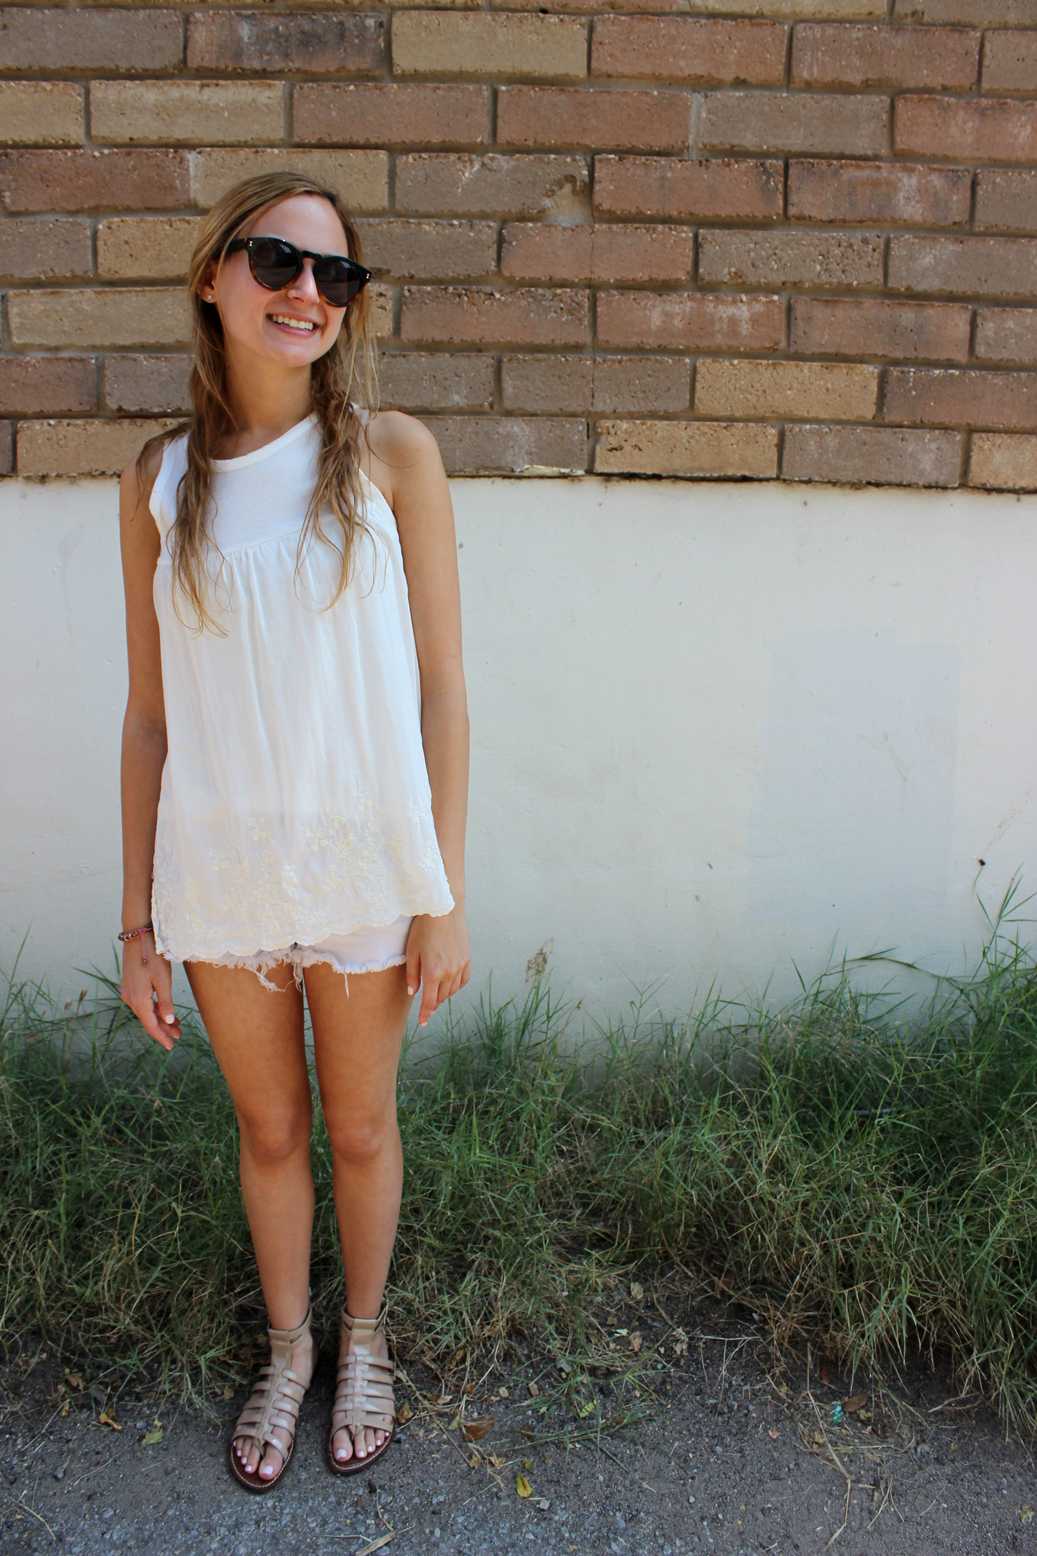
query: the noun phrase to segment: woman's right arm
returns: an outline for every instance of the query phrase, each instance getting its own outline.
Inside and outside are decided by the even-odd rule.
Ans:
[[[123,471],[120,480],[120,538],[124,586],[128,667],[128,693],[122,731],[121,760],[121,801],[123,856],[122,929],[134,928],[150,921],[153,860],[159,796],[167,748],[159,631],[153,600],[153,581],[161,540],[147,503],[160,460],[160,451],[151,451],[144,481],[139,482],[134,462]],[[152,934],[148,932],[124,943],[120,997],[135,1013],[150,1036],[169,1051],[181,1033],[171,998],[172,976],[169,960],[156,951]]]

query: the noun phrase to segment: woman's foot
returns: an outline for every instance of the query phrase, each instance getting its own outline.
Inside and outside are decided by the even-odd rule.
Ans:
[[[357,1470],[384,1450],[393,1434],[394,1404],[392,1386],[394,1368],[389,1356],[384,1327],[384,1309],[377,1320],[354,1319],[343,1307],[337,1371],[337,1381],[330,1440],[330,1451],[336,1466],[356,1465]]]
[[[286,1463],[298,1415],[297,1389],[287,1385],[291,1380],[277,1380],[277,1373],[285,1366],[304,1391],[309,1387],[316,1361],[316,1343],[309,1329],[309,1310],[303,1324],[292,1330],[270,1329],[271,1363],[261,1369],[263,1379],[254,1390],[237,1423],[255,1424],[260,1410],[267,1404],[267,1389],[271,1379],[270,1366],[274,1367],[278,1399],[271,1415],[272,1429],[284,1445],[284,1451],[278,1447],[268,1431],[265,1441],[246,1432],[236,1432],[232,1440],[232,1452],[237,1464],[246,1475],[271,1483],[277,1479]]]

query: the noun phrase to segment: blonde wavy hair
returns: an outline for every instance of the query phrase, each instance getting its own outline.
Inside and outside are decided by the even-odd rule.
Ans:
[[[229,243],[253,217],[286,197],[301,194],[319,195],[331,202],[347,235],[349,257],[364,263],[360,233],[337,193],[300,172],[281,170],[254,175],[234,185],[202,216],[186,279],[192,310],[192,365],[189,383],[192,411],[187,419],[146,440],[136,459],[137,482],[144,487],[148,457],[187,431],[187,465],[176,492],[176,517],[166,536],[171,559],[174,611],[179,590],[195,608],[198,633],[208,624],[222,636],[228,635],[206,609],[202,582],[207,544],[217,547],[208,519],[212,473],[210,460],[226,432],[239,430],[228,399],[225,343],[218,309],[202,299],[199,290],[208,261],[216,259],[219,275]],[[355,539],[365,529],[358,440],[367,433],[352,398],[359,363],[363,402],[372,416],[378,405],[377,361],[373,324],[373,306],[368,286],[349,302],[336,343],[311,365],[312,409],[317,415],[322,434],[317,476],[300,534],[295,575],[311,533],[339,549],[321,526],[320,515],[328,511],[336,522],[341,566],[334,596],[323,609],[331,609],[349,584]]]

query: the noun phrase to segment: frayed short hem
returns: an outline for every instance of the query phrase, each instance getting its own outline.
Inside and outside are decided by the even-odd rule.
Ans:
[[[264,988],[275,993],[287,992],[292,984],[277,985],[267,975],[271,968],[285,962],[291,966],[294,984],[302,994],[305,988],[303,969],[323,962],[341,975],[345,983],[347,998],[349,993],[349,975],[381,971],[406,964],[406,954],[397,955],[387,960],[348,967],[340,966],[330,954],[317,948],[301,947],[296,950],[270,955],[258,954],[252,957],[228,956],[208,960],[208,965],[236,967],[254,972]]]

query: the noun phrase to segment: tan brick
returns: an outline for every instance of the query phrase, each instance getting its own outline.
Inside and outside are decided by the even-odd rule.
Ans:
[[[591,74],[629,79],[653,79],[700,85],[728,84],[777,85],[784,81],[787,28],[767,21],[735,20],[712,21],[687,17],[661,17],[599,16],[594,23],[591,62]]]
[[[622,350],[655,347],[665,351],[684,350],[732,350],[763,351],[781,349],[785,336],[784,302],[780,296],[751,295],[728,293],[601,291],[597,298],[597,339],[600,346]]]
[[[888,283],[890,289],[945,294],[1010,297],[1037,293],[1037,239],[966,236],[900,235],[890,239]]]
[[[790,348],[797,353],[861,358],[876,357],[896,360],[918,358],[965,362],[969,357],[970,308],[963,304],[895,302],[883,299],[795,298],[791,302]]]
[[[78,144],[82,141],[85,129],[85,89],[80,85],[68,82],[22,81],[0,83],[0,142],[10,146]]]
[[[891,225],[934,226],[964,225],[969,219],[971,172],[968,168],[945,168],[922,164],[885,164],[875,161],[832,161],[798,158],[790,161],[788,175],[788,216],[794,220]]]
[[[0,153],[0,201],[8,212],[130,210],[158,210],[190,204],[188,166],[185,152],[166,150],[110,150],[84,148],[76,150],[28,150]]]
[[[1033,93],[1037,88],[1037,31],[990,32],[986,40],[984,51],[982,85],[983,91],[997,91]]]
[[[754,286],[879,287],[883,278],[882,258],[883,240],[876,236],[852,233],[702,229],[699,236],[699,281],[709,284],[721,283]]]
[[[1037,308],[1022,308],[1001,307],[977,309],[975,352],[976,360],[1037,366]]]
[[[214,74],[245,72],[249,74],[272,73],[283,75],[330,73],[339,76],[380,74],[388,62],[387,23],[382,15],[344,16],[326,12],[303,14],[265,15],[258,12],[222,12],[207,10],[188,15],[187,68]]]
[[[164,355],[128,353],[109,356],[104,360],[102,398],[104,406],[111,411],[133,414],[187,414],[192,410],[188,386],[191,362],[189,352]]]
[[[1002,490],[1037,491],[1037,436],[977,432],[972,436],[968,480],[970,486]]]
[[[587,203],[589,183],[585,158],[575,156],[417,153],[396,158],[395,205],[400,212],[436,215],[482,215],[499,218],[552,214],[557,218],[582,212]]]
[[[96,365],[93,357],[33,356],[0,357],[0,414],[27,417],[31,416],[80,415],[96,408]]]
[[[691,0],[697,13],[708,14],[729,13],[736,10],[748,17],[786,19],[790,20],[816,18],[852,19],[885,18],[887,13],[887,0]]]
[[[182,22],[179,13],[172,7],[148,13],[139,8],[109,7],[87,10],[81,8],[14,6],[0,9],[0,69],[12,72],[37,71],[45,61],[45,68],[54,73],[121,74],[179,69],[183,60]]]
[[[721,418],[746,418],[807,419],[822,416],[834,420],[869,420],[874,416],[878,401],[879,369],[868,364],[704,359],[696,367],[693,403],[696,414]]]
[[[887,369],[883,420],[906,424],[947,424],[951,426],[1030,431],[1037,429],[1037,373],[982,370],[901,367]]]
[[[621,217],[650,217],[668,219],[778,219],[782,216],[783,170],[782,162],[723,158],[689,159],[601,155],[595,158],[594,214]]]
[[[894,0],[896,20],[930,23],[972,24],[989,28],[1004,26],[1033,24],[1032,0]]]
[[[976,198],[975,227],[980,228],[1037,232],[1037,169],[980,168],[976,174]]]
[[[589,300],[587,291],[575,288],[563,289],[518,288],[502,291],[487,287],[442,287],[403,287],[400,337],[403,341],[450,344],[584,345],[589,338]]]
[[[370,327],[375,338],[380,341],[392,336],[394,327],[394,299],[397,288],[377,282],[371,284],[367,290],[370,298]]]
[[[385,351],[378,364],[381,406],[417,410],[493,410],[496,372],[494,356],[474,353],[396,351]]]
[[[90,89],[90,134],[99,141],[141,144],[150,143],[194,145],[278,142],[284,138],[284,93],[280,83],[204,81],[172,81],[124,82],[94,81]]]
[[[687,283],[691,277],[694,243],[693,229],[628,223],[567,226],[539,223],[514,223],[505,225],[502,236],[501,273],[512,278],[533,281],[657,284],[666,282]]]
[[[544,417],[521,418],[486,416],[437,416],[423,417],[439,444],[449,474],[510,474],[530,476],[581,473],[586,470],[588,457],[586,424],[584,420]]]
[[[24,478],[92,476],[117,475],[137,454],[147,438],[177,424],[178,418],[135,419],[121,418],[110,420],[98,418],[79,420],[26,420],[17,428],[17,474]]]
[[[377,270],[385,270],[394,280],[446,280],[492,278],[497,266],[497,227],[492,221],[440,220],[383,217],[358,221],[365,263]]]
[[[777,428],[759,424],[682,420],[631,420],[600,423],[594,469],[601,474],[649,474],[711,478],[726,477],[772,478],[778,474]]]
[[[929,28],[892,28],[887,25],[804,24],[794,29],[791,70],[791,85],[818,88],[917,88],[929,90],[973,89],[979,79],[980,31],[934,31]]]
[[[195,217],[137,217],[110,218],[99,223],[97,229],[97,264],[99,277],[115,279],[180,279],[186,274],[200,225]]]
[[[690,363],[684,358],[569,356],[541,354],[507,356],[502,359],[502,401],[507,410],[538,412],[617,414],[649,414],[664,411],[686,411],[689,406]]]
[[[499,145],[538,148],[574,148],[688,152],[690,126],[690,100],[685,93],[643,90],[596,90],[587,87],[565,88],[515,86],[501,88],[497,95],[497,141]]]
[[[928,487],[957,487],[961,465],[962,434],[948,431],[917,431],[904,428],[814,425],[800,424],[786,427],[781,477],[790,481],[814,481],[842,484],[906,485]]]
[[[1037,160],[1037,103],[1012,100],[903,95],[896,99],[893,148],[897,154],[921,154],[973,162],[983,160],[1030,162]]]
[[[0,221],[0,279],[52,281],[84,278],[92,273],[92,263],[89,224],[82,219],[37,217],[17,218],[10,217]]]
[[[881,156],[887,151],[889,128],[889,106],[886,99],[875,96],[800,92],[774,93],[729,91],[704,93],[697,132],[692,140],[695,150],[737,150],[773,152],[869,155]]]
[[[430,11],[394,14],[392,25],[393,72],[398,75],[477,76],[498,80],[522,78],[573,80],[587,76],[587,24],[583,20],[545,15],[467,14],[459,17]]]
[[[10,293],[7,299],[10,340],[18,347],[33,346],[64,348],[116,346],[186,345],[190,338],[190,316],[187,296],[183,288],[116,288],[101,290],[56,289]]]
[[[292,147],[237,150],[216,148],[200,150],[193,155],[193,202],[207,208],[239,180],[254,174],[282,168],[299,171],[319,180],[340,194],[350,213],[385,211],[388,203],[389,158],[387,152],[377,150],[347,151],[310,150]]]
[[[366,84],[300,84],[293,88],[293,127],[295,140],[301,143],[416,148],[482,145],[492,141],[490,88],[483,86],[379,82]]]

